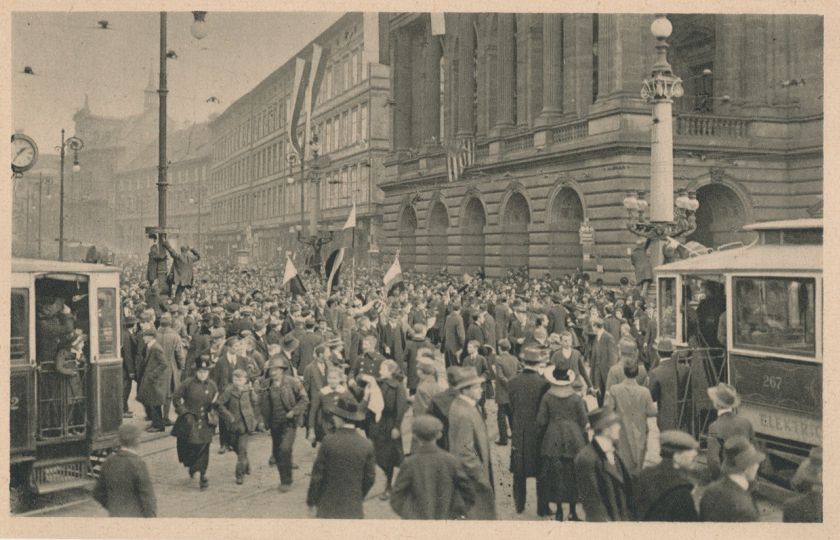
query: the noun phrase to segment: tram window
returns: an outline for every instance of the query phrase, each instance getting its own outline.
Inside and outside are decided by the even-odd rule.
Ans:
[[[24,288],[17,288],[12,289],[11,302],[11,334],[10,355],[12,363],[26,363],[28,359],[29,333],[29,291]]]
[[[99,334],[99,354],[112,356],[116,354],[116,293],[114,288],[103,288],[98,290],[98,312]]]
[[[811,278],[769,278],[737,277],[733,279],[734,297],[734,315],[733,324],[734,346],[742,348],[810,356],[815,356],[815,280]]]
[[[660,337],[668,337],[672,339],[676,339],[677,318],[676,300],[677,296],[676,282],[676,278],[661,278],[659,282],[658,294],[659,326]]]

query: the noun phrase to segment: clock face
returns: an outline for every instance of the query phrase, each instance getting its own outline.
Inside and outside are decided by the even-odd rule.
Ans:
[[[14,134],[12,138],[11,157],[12,167],[15,172],[23,172],[33,167],[37,159],[38,155],[37,147],[32,139],[24,135],[18,134]]]

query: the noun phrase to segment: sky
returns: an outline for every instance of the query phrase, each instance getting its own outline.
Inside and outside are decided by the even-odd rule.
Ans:
[[[126,117],[141,112],[150,72],[154,72],[154,87],[158,86],[160,36],[158,12],[42,12],[34,13],[14,12],[12,16],[12,127],[34,138],[43,153],[52,153],[52,148],[60,144],[60,129],[65,128],[68,136],[73,134],[73,115],[83,104],[87,93],[92,114],[113,117]],[[179,127],[206,120],[212,113],[220,113],[237,99],[250,90],[340,17],[341,13],[305,12],[209,12],[206,18],[207,36],[200,41],[192,37],[189,29],[193,19],[191,12],[169,12],[168,17],[167,48],[176,52],[178,58],[167,62],[168,114]],[[109,30],[98,29],[99,20],[108,20]],[[34,76],[22,73],[26,65],[32,68]],[[207,103],[209,97],[216,97],[220,103]]]

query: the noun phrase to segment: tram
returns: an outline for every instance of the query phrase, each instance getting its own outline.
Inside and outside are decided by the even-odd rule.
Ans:
[[[759,473],[775,484],[787,487],[796,465],[805,457],[813,446],[822,445],[822,290],[822,218],[755,223],[743,228],[758,235],[751,244],[726,247],[655,268],[657,288],[657,319],[659,335],[673,340],[681,348],[675,356],[690,367],[682,392],[681,407],[681,427],[692,432],[703,442],[708,426],[715,414],[704,390],[723,380],[735,387],[742,401],[737,413],[753,424],[758,444],[770,455]]]
[[[10,488],[14,510],[23,509],[33,496],[87,485],[93,482],[97,463],[117,446],[117,431],[122,421],[122,363],[120,341],[120,269],[106,265],[13,258],[11,266],[11,341],[9,349],[10,381]],[[49,319],[58,317],[57,310],[62,312],[63,321],[71,319],[75,332],[88,336],[75,367],[56,369],[57,341],[49,327]]]

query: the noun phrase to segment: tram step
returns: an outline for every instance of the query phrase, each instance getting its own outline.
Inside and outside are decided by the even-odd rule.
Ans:
[[[44,460],[35,463],[32,474],[36,493],[42,494],[80,487],[92,484],[94,480],[92,474],[89,456],[74,456],[70,457]]]

